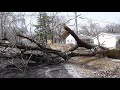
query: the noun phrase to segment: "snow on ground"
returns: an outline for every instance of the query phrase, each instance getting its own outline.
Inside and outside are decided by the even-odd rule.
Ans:
[[[111,59],[111,61],[113,61],[120,62],[120,59]]]
[[[67,69],[69,74],[74,78],[86,78],[91,76],[89,75],[84,71],[80,68],[79,68],[76,66],[72,64],[66,64],[64,65],[66,69]]]

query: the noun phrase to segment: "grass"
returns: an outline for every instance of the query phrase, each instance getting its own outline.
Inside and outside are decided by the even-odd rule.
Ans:
[[[113,61],[109,58],[105,57],[101,58],[97,57],[88,57],[90,58],[86,57],[75,57],[71,59],[68,63],[70,63],[77,66],[82,69],[84,69],[84,72],[85,70],[87,74],[89,72],[91,76],[89,77],[102,78],[111,78],[109,77],[113,78],[116,77],[120,77],[120,67],[119,69],[120,65],[120,62],[115,62]]]

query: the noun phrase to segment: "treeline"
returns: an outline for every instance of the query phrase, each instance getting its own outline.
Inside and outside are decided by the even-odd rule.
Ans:
[[[81,29],[79,33],[90,36],[94,36],[92,37],[96,36],[102,32],[109,33],[118,33],[116,34],[120,33],[120,24],[109,24],[104,27],[102,27],[97,23],[92,22],[94,21],[88,21],[88,25],[85,25],[81,26]]]
[[[62,25],[61,24],[69,21],[72,20],[72,19],[71,19],[67,21],[65,17],[58,16],[58,12],[49,12],[52,14],[48,14],[47,12],[38,12],[38,14],[36,14],[37,18],[37,24],[33,25],[31,25],[31,27],[35,27],[35,30],[31,30],[35,32],[32,36],[33,38],[41,44],[43,45],[47,45],[48,42],[53,43],[63,43],[63,39],[62,41],[60,37],[61,36],[64,30]],[[26,18],[27,16],[25,12],[0,12],[0,39],[9,39],[10,42],[14,44],[19,43],[19,44],[22,43],[21,38],[16,35],[16,33],[18,33],[26,35],[28,32],[28,30],[26,22]],[[110,24],[104,27],[102,27],[97,23],[91,22],[93,21],[88,21],[88,25],[78,26],[78,27],[82,28],[79,31],[80,34],[82,34],[90,36],[96,36],[100,33],[102,32],[111,33],[120,33],[120,24]],[[76,18],[72,18],[74,19]],[[36,20],[36,17],[35,18]]]
[[[61,27],[61,23],[64,23],[65,18],[63,17],[59,17],[57,14],[57,12],[51,12],[51,16],[50,14],[49,16],[47,12],[39,12],[39,14],[36,14],[37,18],[37,24],[33,25],[32,23],[31,27],[35,27],[35,30],[32,30],[32,32],[35,32],[32,36],[33,38],[43,45],[46,45],[49,40],[51,41],[49,42],[56,43],[61,43],[60,36],[63,32],[64,31],[62,25]],[[16,35],[17,34],[27,35],[29,30],[28,31],[28,27],[29,23],[28,25],[25,23],[30,21],[26,21],[26,18],[27,16],[25,12],[0,12],[0,39],[2,40],[6,39],[12,43],[14,44],[18,44],[23,43],[21,38]],[[30,38],[31,36],[30,37],[31,34],[29,34]],[[31,15],[32,17],[32,14]],[[36,17],[35,18],[36,20]]]

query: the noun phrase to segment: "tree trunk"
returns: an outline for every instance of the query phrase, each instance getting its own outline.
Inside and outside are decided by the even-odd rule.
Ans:
[[[65,25],[64,28],[64,29],[70,33],[75,39],[76,40],[78,45],[80,46],[78,47],[84,47],[88,49],[91,49],[97,46],[95,45],[93,45],[86,43],[80,39],[79,38],[70,28]],[[109,49],[101,46],[98,46],[103,49],[107,50]]]

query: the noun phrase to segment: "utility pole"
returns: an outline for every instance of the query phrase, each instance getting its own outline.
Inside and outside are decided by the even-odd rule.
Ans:
[[[31,25],[31,19],[30,21],[30,32],[32,38],[32,36]]]
[[[75,25],[76,29],[76,34],[78,34],[78,30],[77,21],[77,12],[75,12],[75,23],[76,27]]]

